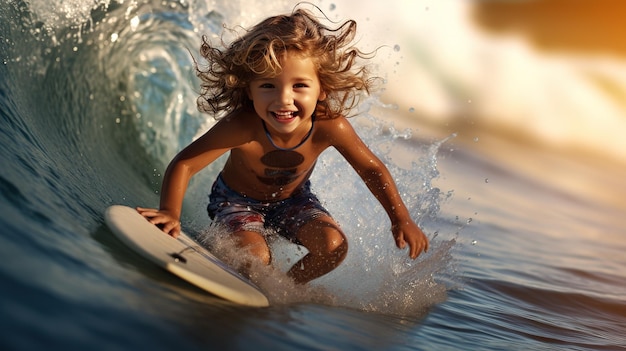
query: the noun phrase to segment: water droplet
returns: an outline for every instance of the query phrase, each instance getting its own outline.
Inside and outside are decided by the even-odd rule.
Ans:
[[[485,183],[489,183],[489,179],[487,178],[485,178]]]
[[[395,50],[393,51],[399,52],[400,50],[400,46],[397,44],[395,44],[393,49]]]
[[[474,137],[473,141],[476,142],[480,141],[479,140],[479,138],[478,137]]]
[[[138,16],[134,16],[130,21],[131,30],[134,31],[136,30],[140,22],[140,20]]]
[[[476,245],[477,243],[476,239],[475,241],[474,239],[471,243],[471,245]]]

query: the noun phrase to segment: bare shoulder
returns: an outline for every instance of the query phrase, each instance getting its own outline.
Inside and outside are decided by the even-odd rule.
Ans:
[[[254,127],[254,123],[258,118],[254,114],[249,111],[243,110],[236,110],[227,115],[219,120],[211,129],[216,130],[220,132],[229,131],[237,131],[244,134],[248,131],[253,131]]]
[[[203,138],[207,139],[218,140],[226,139],[231,141],[230,144],[244,143],[251,140],[255,134],[255,128],[258,122],[256,118],[250,113],[246,111],[235,111],[218,120],[216,124],[211,127],[205,134]]]
[[[325,118],[327,117],[320,118],[316,118],[316,123],[325,128],[335,129],[338,128],[344,128],[347,126],[351,128],[351,125],[347,118],[343,116],[338,116],[340,117],[330,118]]]
[[[334,118],[323,118],[316,122],[319,129],[318,130],[319,137],[325,138],[330,146],[335,146],[348,145],[360,140],[351,124],[346,117],[341,116]]]

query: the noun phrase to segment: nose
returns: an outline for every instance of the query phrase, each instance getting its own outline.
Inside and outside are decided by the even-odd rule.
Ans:
[[[291,89],[289,88],[284,88],[280,90],[280,94],[279,99],[282,104],[287,105],[291,105],[293,102],[293,93]]]

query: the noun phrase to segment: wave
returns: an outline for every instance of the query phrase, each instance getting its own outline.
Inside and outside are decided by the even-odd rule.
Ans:
[[[391,8],[380,1],[355,8],[340,0],[332,4],[326,12],[332,19],[357,18],[360,26],[360,44],[367,48],[385,46],[375,60],[388,82],[384,99],[397,105],[399,118],[453,132],[468,140],[485,135],[497,135],[503,138],[535,143],[563,150],[583,152],[626,160],[623,132],[626,128],[624,93],[626,89],[625,62],[621,56],[606,54],[612,47],[587,50],[583,39],[579,39],[582,49],[576,50],[577,39],[568,36],[558,39],[575,48],[570,50],[548,50],[534,44],[544,38],[552,40],[549,34],[568,24],[561,21],[545,24],[539,20],[524,26],[524,30],[493,33],[494,23],[505,26],[495,18],[507,5],[514,9],[519,5],[459,3],[455,1],[441,1],[434,7],[426,0]],[[79,43],[91,40],[82,34],[97,25],[99,38],[90,38],[111,51],[112,59],[134,60],[131,66],[121,65],[126,70],[133,68],[129,84],[153,83],[156,89],[167,89],[172,79],[190,82],[186,88],[171,92],[161,91],[156,94],[173,94],[167,104],[158,108],[186,111],[171,116],[182,116],[182,121],[171,120],[171,127],[189,122],[191,131],[200,123],[192,118],[195,92],[188,50],[195,53],[199,35],[209,33],[215,37],[223,31],[222,22],[232,27],[250,25],[260,19],[261,14],[245,11],[246,3],[225,3],[213,9],[204,1],[169,2],[165,5],[155,0],[126,4],[102,0],[94,11],[92,1],[34,1],[30,7],[34,27],[40,36],[48,35],[51,42],[67,42],[68,34]],[[522,5],[535,18],[548,17],[553,9],[540,2],[536,6]],[[265,5],[268,12],[289,12],[296,2],[284,1]],[[144,136],[155,153],[172,153],[165,145],[156,146],[154,136],[147,132]],[[153,110],[143,110],[146,106],[137,100],[137,112],[144,118],[153,114]],[[147,51],[151,39],[164,45],[154,52]],[[601,27],[595,35],[606,38],[613,35]],[[612,3],[595,9],[610,14]],[[160,136],[159,140],[172,139],[184,132]],[[508,21],[515,24],[519,18],[509,14]],[[376,20],[368,17],[371,12],[379,14]],[[157,74],[149,71],[159,67]],[[133,36],[143,40],[134,42]],[[119,48],[120,44],[133,47]]]
[[[0,140],[4,146],[0,155],[12,167],[2,170],[0,181],[1,202],[15,217],[2,219],[16,229],[23,227],[34,228],[29,248],[38,248],[38,261],[52,260],[62,265],[65,260],[85,265],[83,250],[94,244],[88,237],[101,231],[103,210],[110,204],[157,206],[162,171],[173,155],[212,124],[213,119],[196,110],[197,84],[192,62],[202,34],[217,36],[225,19],[239,18],[240,12],[227,3],[219,9],[208,9],[204,3],[147,1],[142,3],[102,2],[98,7],[84,1],[26,3],[17,1],[2,5],[0,14],[5,41],[0,44],[4,63],[0,68],[3,78],[0,87],[3,125]],[[360,299],[345,288],[347,282],[335,281],[330,283],[344,299],[338,304],[373,299],[364,309],[397,313],[412,306],[415,313],[442,299],[447,284],[433,281],[433,276],[445,273],[452,258],[448,254],[454,242],[444,238],[426,260],[428,274],[398,258],[390,235],[378,235],[389,230],[384,212],[372,197],[370,203],[358,206],[369,193],[364,185],[351,186],[358,178],[335,151],[324,154],[313,177],[315,191],[328,202],[328,207],[348,230],[358,233],[356,240],[366,245],[355,245],[353,252],[362,251],[345,262],[345,269],[361,271],[388,259],[391,269],[406,271],[408,289],[432,290],[422,299],[409,301],[410,291],[393,293],[383,282],[389,279],[379,272],[362,288]],[[436,165],[438,148],[445,140],[439,142],[412,140],[412,132],[398,130],[367,112],[367,106],[385,106],[374,97],[366,102],[364,115],[353,122],[364,138],[390,165],[412,214],[425,226],[433,221],[447,195],[430,182],[439,176]],[[207,191],[220,166],[219,161],[193,180],[189,189],[183,218],[187,233],[205,236],[208,219],[204,211]],[[397,154],[415,158],[420,153],[420,162],[412,161],[401,165],[395,161]],[[382,301],[376,297],[386,291],[388,296]],[[342,190],[348,185],[356,190],[348,193]]]
[[[212,9],[205,1],[96,1],[22,1],[0,1],[0,211],[0,258],[0,277],[6,287],[4,302],[6,344],[19,345],[36,339],[64,345],[158,344],[189,345],[198,337],[202,345],[229,342],[221,333],[248,323],[249,312],[185,287],[150,265],[139,261],[112,239],[101,219],[108,204],[157,205],[162,170],[173,154],[211,125],[212,119],[195,111],[197,85],[191,63],[201,34],[218,35],[222,22],[247,26],[266,13],[245,11],[255,3],[225,1]],[[488,40],[466,28],[468,7],[442,2],[415,2],[419,11],[404,11],[409,18],[426,27],[429,15],[440,23],[429,32],[411,27],[410,46],[404,38],[409,32],[393,33],[371,27],[381,23],[367,15],[389,11],[371,11],[387,3],[369,2],[353,11],[362,18],[363,43],[379,42],[385,34],[399,45],[389,56],[388,87],[398,84],[395,74],[412,77],[402,91],[387,88],[398,108],[377,97],[367,101],[363,115],[352,120],[359,133],[389,166],[413,216],[431,236],[432,250],[414,262],[392,245],[386,215],[341,156],[331,150],[323,155],[313,176],[314,190],[350,234],[351,250],[345,262],[311,291],[301,291],[282,282],[283,274],[266,275],[263,283],[278,308],[258,312],[260,329],[252,322],[254,340],[285,341],[284,321],[303,314],[328,334],[369,342],[384,334],[391,344],[416,342],[402,347],[448,348],[525,349],[606,349],[624,345],[623,309],[618,263],[597,271],[549,267],[533,272],[497,270],[485,265],[505,263],[497,257],[507,233],[517,230],[516,218],[500,208],[513,209],[517,202],[501,197],[465,201],[445,214],[439,209],[455,192],[437,187],[440,152],[450,141],[399,128],[376,116],[399,116],[405,105],[408,118],[450,123],[444,134],[458,129],[448,116],[468,125],[487,111],[478,97],[502,87],[502,94],[515,102],[520,91],[536,85],[507,85],[506,73],[495,77],[496,85],[484,90],[474,83],[490,70],[465,71],[470,66],[453,50],[459,36],[469,44]],[[205,205],[208,186],[218,171],[219,163],[194,180],[185,204],[185,229],[197,238],[207,237]],[[462,149],[453,155],[472,165],[455,167],[459,177],[471,177],[467,170],[475,169],[545,191],[550,175],[527,181],[501,163],[495,165]],[[483,222],[471,236],[488,235],[479,257],[464,268],[457,260],[469,260],[456,238],[473,220],[458,217],[460,212],[472,214]],[[476,123],[477,128],[498,133],[518,123],[501,105],[492,116],[497,122]],[[276,244],[276,258],[287,266],[298,253],[294,246]],[[518,41],[520,51],[535,55],[538,73],[546,73],[545,58]],[[350,18],[339,11],[353,7],[337,1],[328,13],[330,18]],[[434,35],[448,14],[451,21],[450,37]],[[294,4],[273,1],[267,11],[288,12]],[[364,335],[359,320],[372,317],[372,335]],[[600,80],[621,90],[621,76],[604,77]],[[521,201],[537,201],[523,189],[511,191]],[[617,135],[621,131],[615,115],[605,115]],[[569,77],[588,89],[588,82],[577,73]],[[539,256],[520,255],[520,270],[524,270],[524,258],[537,262]],[[311,301],[295,308],[282,309],[279,305]],[[351,315],[351,307],[359,312],[352,318],[335,319],[336,315]],[[597,106],[617,106],[619,98],[614,98]],[[226,322],[218,330],[209,315]],[[317,331],[306,330],[301,340],[308,340]],[[181,337],[181,329],[193,330],[192,336]],[[482,216],[482,210],[495,211],[496,216]],[[348,307],[327,309],[317,303]],[[459,135],[478,132],[459,128]],[[394,12],[398,23],[408,20]],[[558,206],[568,213],[574,207]],[[590,132],[589,138],[603,138]]]
[[[553,345],[561,345],[569,347],[592,348],[597,347],[598,338],[604,339],[607,345],[620,345],[623,341],[624,329],[621,325],[625,311],[623,303],[619,298],[613,299],[603,296],[591,296],[582,290],[567,288],[560,289],[554,286],[537,287],[525,284],[521,285],[511,281],[485,280],[479,279],[472,282],[472,291],[468,291],[468,295],[473,297],[462,303],[484,303],[484,314],[497,317],[492,320],[499,321],[498,329],[514,334],[523,333],[522,336]],[[569,325],[563,322],[563,315],[578,321],[577,325]],[[514,318],[498,319],[497,315],[515,316]],[[481,320],[481,315],[473,317]],[[475,294],[480,290],[480,296]],[[512,305],[509,301],[516,301]]]

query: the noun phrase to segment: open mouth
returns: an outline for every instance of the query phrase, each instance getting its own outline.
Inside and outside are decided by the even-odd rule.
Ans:
[[[278,111],[271,114],[273,114],[275,119],[279,121],[289,121],[298,116],[298,111]]]

